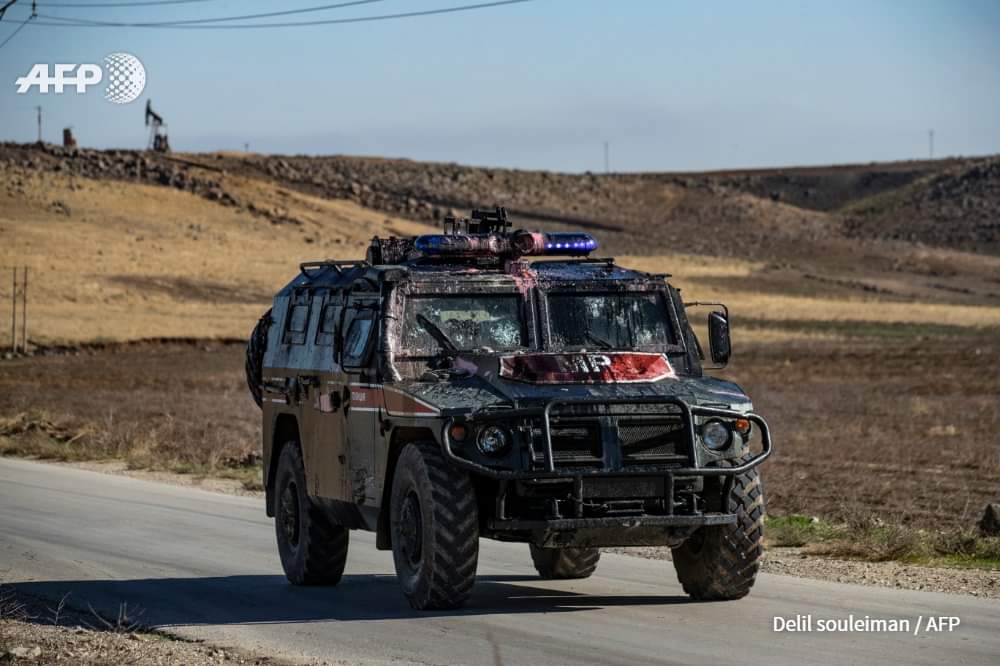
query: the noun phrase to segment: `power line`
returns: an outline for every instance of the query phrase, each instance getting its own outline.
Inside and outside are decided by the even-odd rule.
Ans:
[[[18,1],[16,0],[10,0],[3,4],[0,8],[0,19],[1,21],[6,11]]]
[[[32,20],[32,17],[28,17],[30,18],[23,20],[20,24],[3,42],[0,42],[0,49],[1,49],[18,34],[18,33],[28,22]]]
[[[76,3],[44,2],[44,0],[37,5],[45,7],[89,8],[127,8],[139,6],[167,5],[196,3],[207,2],[213,2],[218,0],[148,0],[136,2],[86,3]]]
[[[119,27],[182,29],[244,29],[298,27],[324,25],[357,23],[436,15],[481,9],[529,2],[533,0],[497,0],[497,1],[444,8],[349,18],[290,22],[264,23],[236,25],[202,25],[180,24],[176,22],[150,23],[129,23],[92,21],[39,15],[44,21],[35,21],[35,25],[51,27],[89,27],[96,28]],[[234,18],[216,20],[236,20]]]
[[[124,23],[92,20],[74,17],[60,17],[44,15],[40,15],[42,18],[70,22],[78,22],[87,24],[104,26],[113,25],[124,27],[133,27],[176,26],[245,20],[315,12],[376,3],[386,0],[352,0],[326,5],[296,9],[228,17],[221,17],[172,21],[165,21],[134,23]]]

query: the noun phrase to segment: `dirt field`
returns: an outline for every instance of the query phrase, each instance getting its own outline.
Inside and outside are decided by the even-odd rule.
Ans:
[[[740,347],[727,375],[748,389],[773,428],[777,452],[763,470],[771,515],[797,513],[835,519],[879,518],[887,522],[932,528],[972,527],[986,502],[995,500],[1000,457],[995,434],[1000,428],[1000,377],[982,371],[984,360],[1000,355],[1000,342],[995,338],[886,337],[853,339],[848,346],[838,339],[758,342]],[[198,474],[230,474],[254,484],[259,472],[259,413],[246,392],[242,369],[243,351],[240,345],[139,345],[98,352],[6,361],[0,373],[0,449],[77,459],[119,457],[136,467],[154,467]]]
[[[260,415],[247,390],[242,368],[243,346],[205,343],[196,345],[140,345],[68,355],[16,359],[4,362],[0,371],[0,449],[67,460],[123,459],[132,468],[162,469],[193,474],[237,476],[252,486],[260,484]]]
[[[755,407],[772,423],[777,451],[764,474],[772,514],[798,513],[838,519],[862,517],[868,512],[884,520],[933,528],[971,527],[988,501],[996,501],[1000,456],[996,434],[1000,425],[1000,378],[982,368],[1000,353],[999,338],[894,337],[876,338],[786,342],[753,346],[737,354],[727,375],[744,385],[755,399]]]

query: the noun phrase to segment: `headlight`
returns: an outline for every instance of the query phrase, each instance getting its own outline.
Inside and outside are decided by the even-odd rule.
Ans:
[[[717,420],[712,420],[703,424],[701,428],[701,438],[706,447],[712,450],[717,451],[724,449],[729,445],[731,437],[730,429],[722,422]]]
[[[477,446],[480,452],[485,455],[494,456],[498,456],[504,453],[510,447],[510,435],[503,428],[496,426],[488,426],[480,430],[477,439]]]

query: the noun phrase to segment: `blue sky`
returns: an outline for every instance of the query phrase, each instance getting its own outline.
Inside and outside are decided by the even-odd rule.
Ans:
[[[378,155],[471,164],[578,171],[603,169],[603,141],[609,141],[613,171],[692,170],[926,158],[929,128],[934,128],[936,156],[1000,153],[1000,1],[693,2],[536,0],[528,3],[455,14],[370,23],[260,30],[201,31],[27,26],[0,51],[0,140],[29,141],[36,137],[34,105],[43,105],[45,139],[57,142],[63,126],[71,125],[83,146],[142,148],[147,140],[141,109],[147,96],[168,121],[171,145],[178,150],[242,149],[244,143],[261,152]],[[147,86],[141,99],[123,107],[104,102],[99,86],[84,94],[16,94],[14,80],[37,62],[97,62],[115,50],[136,54],[147,68]],[[161,7],[107,8],[47,7],[39,0],[39,13],[103,20],[168,20],[221,16],[327,4],[322,0],[283,2],[219,0]],[[287,18],[292,20],[350,17],[466,4],[475,0],[387,0],[363,6]],[[1,42],[27,14],[28,0],[20,0],[0,23]]]

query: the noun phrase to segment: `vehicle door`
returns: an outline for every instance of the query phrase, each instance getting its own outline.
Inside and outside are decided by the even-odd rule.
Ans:
[[[336,500],[351,501],[348,479],[348,454],[344,419],[341,411],[344,383],[344,374],[335,358],[339,322],[343,307],[341,292],[323,289],[316,292],[313,298],[313,316],[316,324],[309,329],[312,336],[309,361],[310,375],[303,378],[303,434],[307,444],[307,483],[311,494]]]
[[[379,297],[372,284],[366,281],[358,281],[346,300],[342,313],[340,361],[346,380],[342,410],[347,438],[350,484],[353,502],[375,506],[380,499],[377,490],[374,462],[374,444],[378,423],[378,415],[382,402],[381,387],[378,383],[374,350],[379,325],[378,314]]]

